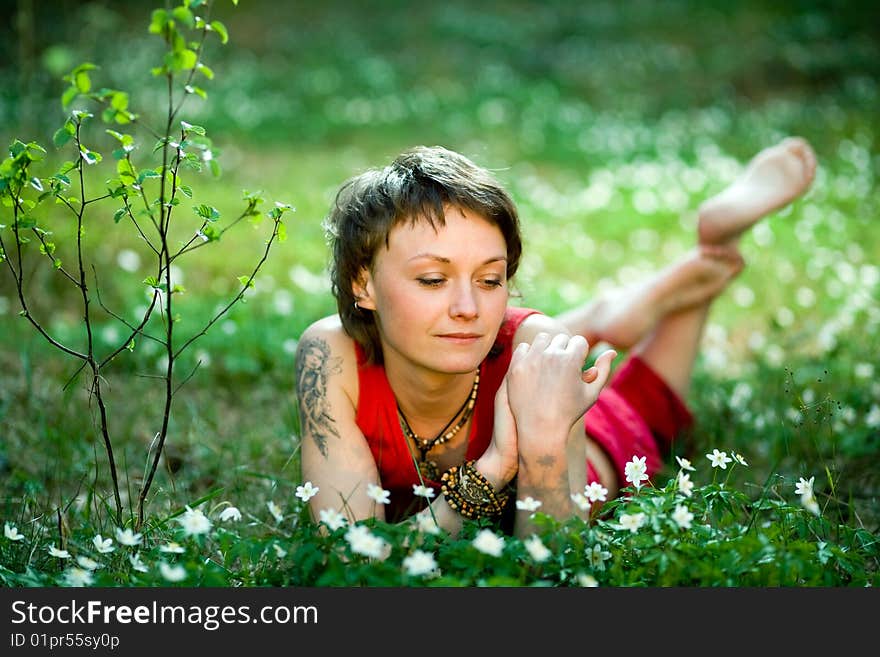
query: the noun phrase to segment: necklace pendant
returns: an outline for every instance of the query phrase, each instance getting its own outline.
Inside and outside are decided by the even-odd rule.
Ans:
[[[424,479],[433,481],[437,481],[440,475],[439,468],[436,462],[429,460],[425,460],[418,463],[418,469]]]

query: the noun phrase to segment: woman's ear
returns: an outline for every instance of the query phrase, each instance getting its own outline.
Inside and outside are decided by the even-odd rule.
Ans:
[[[364,310],[376,310],[373,289],[372,278],[369,269],[365,267],[360,270],[357,280],[352,282],[352,290],[357,306]]]

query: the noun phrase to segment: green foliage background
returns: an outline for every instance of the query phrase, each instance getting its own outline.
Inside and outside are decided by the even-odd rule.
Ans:
[[[417,143],[446,145],[497,171],[521,207],[527,248],[518,282],[519,302],[553,313],[619,283],[635,281],[690,247],[698,202],[720,189],[753,153],[789,134],[803,135],[815,146],[821,166],[809,196],[756,229],[742,243],[748,267],[714,312],[692,399],[700,425],[694,461],[714,447],[741,452],[751,465],[732,474],[733,482],[753,493],[771,485],[789,495],[798,476],[815,476],[827,511],[846,524],[877,532],[880,436],[878,372],[878,127],[880,123],[880,8],[871,2],[482,2],[272,2],[217,2],[213,16],[229,26],[230,44],[209,49],[205,58],[217,78],[205,84],[207,102],[194,98],[183,117],[209,129],[223,175],[200,177],[195,201],[232,213],[246,188],[297,206],[288,223],[288,240],[275,249],[248,302],[205,336],[191,356],[203,363],[178,398],[166,461],[153,494],[152,513],[170,513],[208,493],[257,509],[269,498],[290,499],[297,480],[297,418],[293,400],[293,348],[305,325],[334,310],[323,273],[327,255],[320,223],[340,181]],[[19,320],[12,282],[0,274],[0,511],[20,522],[91,492],[101,495],[107,485],[82,383],[61,390],[74,371]],[[157,52],[147,33],[147,9],[134,2],[4,2],[14,19],[0,31],[0,138],[48,143],[65,118],[60,105],[61,77],[82,60],[97,63],[102,85],[130,90],[132,107],[146,114],[159,109],[160,91],[148,73]],[[146,341],[118,363],[110,394],[112,419],[133,496],[155,426],[157,355]],[[267,227],[248,228],[200,254],[180,276],[189,291],[179,305],[182,327],[197,327],[259,256]],[[139,242],[107,213],[86,232],[107,304],[132,311],[143,304],[143,272],[119,255],[139,252]],[[72,340],[79,329],[72,294],[51,270],[34,266],[27,289],[45,323]],[[71,229],[59,219],[55,231],[59,242]]]

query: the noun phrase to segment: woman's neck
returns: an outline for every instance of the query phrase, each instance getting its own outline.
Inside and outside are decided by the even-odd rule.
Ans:
[[[392,358],[385,361],[385,372],[390,386],[396,398],[399,407],[413,431],[420,436],[435,433],[450,420],[451,416],[459,410],[473,388],[476,371],[458,374],[443,373],[416,367],[411,363],[402,363]]]

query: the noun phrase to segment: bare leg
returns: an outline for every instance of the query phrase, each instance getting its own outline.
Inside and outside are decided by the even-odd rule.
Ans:
[[[579,306],[556,317],[573,333],[583,335],[592,346],[602,341],[620,350],[629,349],[640,341],[654,328],[661,318],[701,304],[717,296],[742,269],[743,261],[737,249],[726,246],[707,246],[697,248],[646,281],[606,295],[590,303]]]
[[[742,176],[720,193],[703,203],[699,210],[698,236],[701,247],[724,244],[733,247],[743,232],[763,217],[793,201],[808,189],[815,175],[816,165],[815,154],[809,144],[801,138],[788,138],[776,145],[762,151],[750,162]],[[702,333],[714,295],[708,296],[702,303],[686,309],[680,309],[661,317],[650,334],[633,350],[662,377],[677,392],[684,398],[689,389],[692,370],[702,337]]]
[[[699,209],[698,233],[700,244],[714,244],[735,243],[742,233],[763,217],[787,205],[807,190],[814,179],[816,168],[816,156],[808,142],[798,137],[790,137],[772,147],[764,149],[751,160],[739,178],[722,192],[703,203]]]
[[[558,317],[571,331],[585,336],[592,345],[601,340],[619,348],[630,348],[656,372],[683,398],[687,397],[693,369],[712,302],[741,270],[744,264],[735,246],[742,233],[763,217],[789,203],[807,190],[815,175],[816,159],[811,147],[803,139],[791,138],[761,152],[751,161],[743,175],[719,194],[703,203],[699,209],[698,246],[682,260],[661,271],[648,282],[564,313]],[[587,436],[586,456],[613,497],[619,485],[613,465],[600,447]]]

